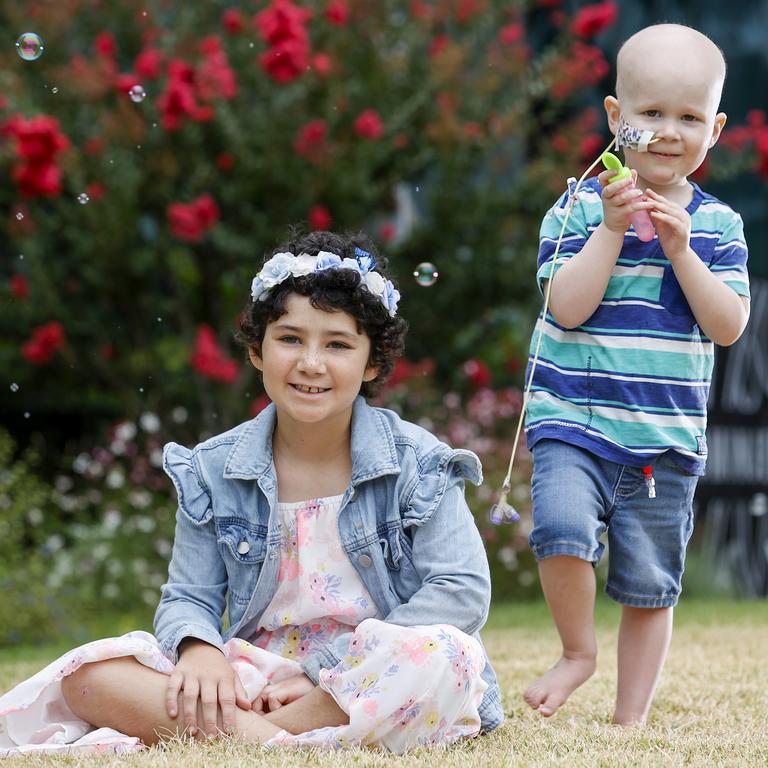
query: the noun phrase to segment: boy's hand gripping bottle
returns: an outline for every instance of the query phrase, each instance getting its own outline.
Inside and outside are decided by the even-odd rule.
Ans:
[[[639,210],[630,215],[630,222],[636,233],[640,241],[647,242],[653,239],[656,233],[652,220],[646,210]],[[610,179],[608,183],[614,183],[632,177],[631,170],[627,167],[622,165],[621,161],[614,155],[610,152],[606,152],[600,157],[606,169],[611,170],[616,170],[617,174]]]

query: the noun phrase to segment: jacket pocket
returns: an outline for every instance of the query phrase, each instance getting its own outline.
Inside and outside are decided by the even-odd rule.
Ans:
[[[227,571],[229,591],[235,601],[243,604],[249,602],[265,557],[267,548],[267,526],[254,525],[243,519],[230,517],[224,518],[215,517],[218,542]]]

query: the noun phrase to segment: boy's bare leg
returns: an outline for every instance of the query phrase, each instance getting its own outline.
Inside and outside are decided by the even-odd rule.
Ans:
[[[672,607],[655,609],[623,606],[618,643],[618,675],[617,698],[613,723],[622,725],[645,724],[658,680],[665,661],[672,634],[673,612]]]
[[[167,713],[165,699],[168,677],[141,664],[131,657],[123,657],[85,665],[62,681],[62,692],[69,707],[77,716],[97,727],[108,727],[132,736],[137,736],[148,746],[165,738],[183,734],[185,730],[183,702],[180,694],[177,718],[171,719]],[[263,742],[275,735],[280,729],[256,713],[236,708],[234,733],[247,740]],[[198,703],[198,738],[205,739],[202,708]],[[217,726],[221,729],[221,717],[219,712]]]
[[[328,726],[334,726],[345,725],[349,723],[348,715],[339,707],[331,695],[317,686],[304,696],[263,716],[267,721],[293,734],[303,733],[307,731]]]
[[[526,702],[544,716],[549,717],[565,702],[572,692],[590,677],[595,670],[597,650],[594,629],[595,577],[592,564],[579,558],[568,556],[555,556],[539,561],[539,571],[542,588],[562,642],[562,655],[558,662],[528,688],[523,695]]]

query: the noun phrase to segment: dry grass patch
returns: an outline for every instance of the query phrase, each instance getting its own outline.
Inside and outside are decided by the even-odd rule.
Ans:
[[[488,651],[496,666],[508,711],[507,723],[491,735],[443,750],[417,750],[403,757],[367,751],[335,753],[268,751],[233,741],[199,745],[179,741],[133,755],[109,757],[28,757],[9,760],[7,766],[117,766],[215,768],[234,766],[285,768],[301,765],[334,768],[408,766],[423,768],[497,768],[501,766],[686,766],[768,766],[768,602],[684,603],[679,610],[673,644],[648,727],[641,729],[621,729],[609,725],[616,681],[615,664],[616,609],[602,601],[598,623],[600,654],[597,674],[575,693],[562,712],[547,722],[528,709],[520,697],[521,690],[556,659],[558,643],[543,606],[504,606],[495,610],[485,635]],[[30,661],[12,660],[0,653],[0,691],[38,670],[51,656]]]

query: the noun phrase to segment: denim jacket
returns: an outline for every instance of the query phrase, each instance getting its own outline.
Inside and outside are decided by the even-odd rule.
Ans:
[[[403,626],[449,623],[479,640],[479,630],[486,621],[491,593],[489,569],[482,541],[464,497],[464,477],[479,485],[482,479],[480,461],[471,451],[453,450],[426,430],[404,420],[388,409],[372,408],[359,396],[354,403],[351,426],[352,482],[343,495],[338,520],[341,542],[384,621]],[[277,588],[282,533],[277,514],[277,486],[271,450],[276,411],[272,404],[252,420],[200,444],[191,451],[173,442],[165,446],[164,467],[177,489],[179,504],[170,570],[155,617],[155,631],[164,653],[175,662],[180,641],[193,636],[220,648],[231,637],[252,638]],[[302,670],[317,684],[320,669],[334,667],[346,653],[352,633],[345,633],[303,660]],[[489,662],[482,674],[488,685],[479,710],[483,729],[490,732],[504,720],[498,683]],[[225,608],[229,618],[229,628],[222,633]]]

